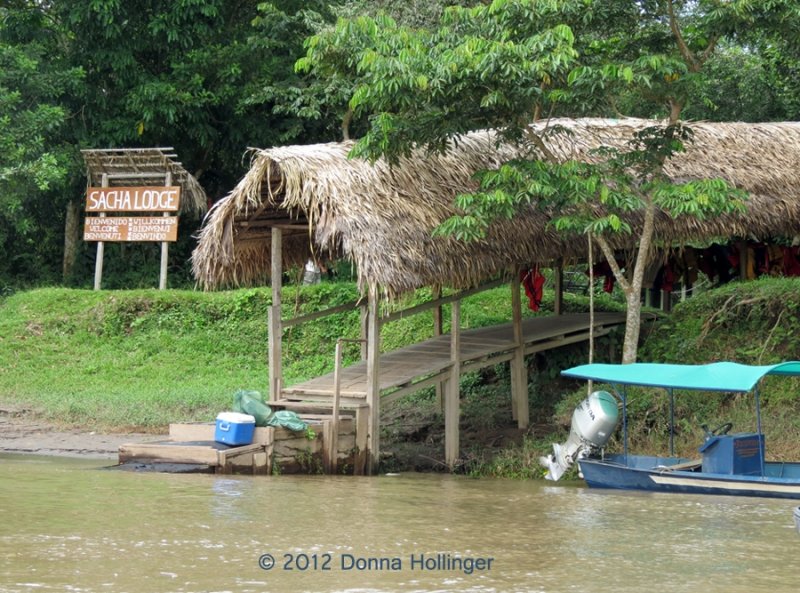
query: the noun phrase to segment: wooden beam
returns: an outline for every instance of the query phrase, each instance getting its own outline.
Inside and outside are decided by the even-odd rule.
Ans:
[[[528,428],[529,419],[527,372],[524,360],[525,343],[522,326],[522,316],[519,274],[515,272],[511,280],[513,330],[514,350],[510,365],[512,400],[512,417],[516,420],[520,429]]]
[[[374,285],[370,285],[368,292],[368,319],[367,326],[368,330],[367,343],[367,391],[366,402],[369,407],[368,426],[368,441],[367,445],[369,453],[368,474],[372,475],[378,468],[380,449],[379,437],[380,423],[380,390],[379,376],[380,368],[379,364],[380,356],[380,329],[378,295],[378,288]]]
[[[300,316],[290,319],[282,321],[283,327],[286,328],[302,323],[315,320],[320,318],[339,313],[350,311],[359,305],[359,301],[354,301],[319,311]]]
[[[383,323],[391,322],[402,318],[421,313],[428,310],[450,303],[461,300],[478,293],[500,286],[505,283],[503,280],[497,280],[492,282],[452,295],[427,302],[395,312],[387,316],[383,319]]]
[[[144,173],[113,173],[107,174],[108,180],[133,179],[161,179],[170,173],[158,172],[146,172]]]
[[[269,360],[269,392],[271,400],[280,400],[282,396],[281,390],[282,384],[282,337],[281,302],[282,276],[282,230],[274,229],[272,233],[271,242],[272,252],[271,271],[272,305],[268,308]]]
[[[451,365],[449,377],[447,383],[445,398],[445,460],[452,471],[459,457],[460,449],[460,372],[461,368],[460,361],[460,301],[456,300],[451,305],[450,351]]]

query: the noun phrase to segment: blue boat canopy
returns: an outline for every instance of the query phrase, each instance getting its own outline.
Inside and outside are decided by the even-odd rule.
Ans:
[[[673,389],[736,392],[750,392],[762,378],[768,374],[790,376],[800,376],[800,361],[791,361],[773,365],[753,366],[730,362],[720,362],[703,365],[662,364],[658,363],[610,364],[592,364],[582,365],[562,371],[562,375],[577,378],[612,384],[637,385]]]

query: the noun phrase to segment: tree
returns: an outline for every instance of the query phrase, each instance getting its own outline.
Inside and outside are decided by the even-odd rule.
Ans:
[[[80,223],[85,177],[80,148],[174,146],[185,168],[198,178],[212,199],[225,194],[245,170],[241,155],[249,147],[318,139],[326,124],[276,112],[276,107],[300,81],[292,66],[302,52],[302,42],[319,22],[331,18],[325,1],[279,0],[264,3],[257,0],[145,0],[133,3],[114,0],[73,0],[69,2],[43,2],[36,0],[10,0],[0,11],[0,42],[4,43],[0,84],[7,119],[0,131],[5,146],[13,146],[17,152],[4,152],[2,164],[13,163],[15,188],[4,185],[5,212],[13,212],[14,237],[6,232],[7,245],[26,260],[44,235],[48,238],[46,260],[9,272],[28,279],[39,269],[50,270],[47,281],[54,282],[61,245],[64,240],[64,278],[68,281],[73,264],[91,261],[80,259]],[[157,264],[157,252],[148,244],[126,246],[126,256]],[[170,252],[173,262],[187,259],[193,243],[187,239]],[[189,237],[198,223],[182,221],[181,235]],[[123,257],[110,257],[109,268]],[[17,241],[24,229],[28,242]],[[126,260],[120,270],[134,267]],[[29,181],[27,188],[19,184],[23,178]]]
[[[359,62],[363,53],[373,47],[381,35],[378,28],[414,27],[427,32],[436,28],[447,6],[464,6],[466,0],[431,0],[424,2],[417,0],[349,0],[333,9],[337,19],[336,25],[326,21],[317,22],[316,34],[306,40],[307,55],[296,62],[296,70],[301,73],[312,73],[306,79],[306,84],[291,89],[288,101],[278,108],[283,112],[305,118],[336,120],[341,123],[337,130],[329,130],[333,138],[349,140],[352,134],[364,133],[367,123],[365,117],[355,118],[350,102],[356,87],[361,83]]]
[[[456,198],[461,214],[446,222],[440,229],[466,241],[483,235],[493,220],[535,205],[553,212],[553,225],[565,231],[589,233],[601,249],[626,295],[628,313],[622,362],[636,361],[641,303],[640,292],[645,268],[651,256],[655,214],[660,208],[673,216],[701,217],[742,208],[742,194],[718,179],[671,185],[663,174],[663,165],[691,139],[691,130],[680,123],[681,115],[703,81],[703,68],[723,40],[737,42],[743,30],[764,29],[797,17],[796,3],[782,0],[754,3],[747,0],[651,1],[593,0],[577,1],[498,0],[469,9],[453,8],[446,12],[439,28],[431,32],[402,27],[385,17],[377,21],[365,17],[339,23],[334,31],[312,39],[302,67],[358,78],[349,104],[356,116],[369,116],[370,126],[353,151],[355,157],[396,159],[418,147],[445,152],[460,134],[477,128],[496,128],[504,140],[518,143],[523,157],[478,175],[480,187],[476,193]],[[606,150],[600,163],[561,162],[547,147],[547,137],[529,124],[552,114],[615,114],[626,107],[648,117],[666,117],[666,123],[633,137],[629,151]],[[635,263],[626,273],[617,265],[610,239],[615,233],[631,232],[631,213],[642,217]],[[355,55],[352,38],[364,37]],[[592,206],[604,207],[600,216]]]
[[[62,104],[63,97],[75,91],[81,84],[83,72],[80,66],[70,66],[61,61],[53,39],[43,32],[41,14],[0,8],[0,281],[10,282],[12,277],[23,274],[31,280],[52,281],[43,262],[47,259],[49,250],[58,245],[56,236],[42,228],[53,218],[53,211],[60,212],[59,196],[69,184],[69,172],[75,161],[75,150],[63,140],[69,114]]]

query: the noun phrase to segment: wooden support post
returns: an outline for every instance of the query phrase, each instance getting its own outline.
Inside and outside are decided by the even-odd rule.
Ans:
[[[511,281],[512,299],[513,333],[515,346],[513,357],[510,362],[512,409],[512,417],[516,420],[520,429],[528,428],[529,418],[527,373],[524,360],[524,339],[522,329],[522,317],[519,274],[515,273]]]
[[[441,303],[433,308],[433,334],[437,337],[441,336],[443,332],[443,313]],[[435,388],[436,402],[437,408],[444,413],[444,399],[443,395],[445,387],[445,380],[436,384]],[[432,289],[432,300],[435,301],[441,298],[441,286],[434,286]]]
[[[336,473],[332,462],[335,456],[334,449],[332,421],[330,420],[323,420],[321,423],[322,441],[321,445],[322,451],[321,451],[323,467],[323,472],[330,475]]]
[[[103,264],[104,256],[104,241],[98,241],[97,245],[94,281],[94,290],[100,290],[102,283]],[[101,187],[108,187],[109,181],[108,174],[104,173],[101,179]],[[100,212],[98,216],[102,218],[106,217],[106,212]]]
[[[356,457],[354,461],[354,475],[364,475],[368,470],[368,457],[367,459],[368,446],[367,442],[368,436],[369,408],[363,405],[356,408],[354,421],[355,425],[355,437]]]
[[[452,302],[451,309],[450,350],[451,365],[449,377],[446,383],[445,406],[445,460],[452,471],[459,457],[460,447],[459,439],[460,435],[460,345],[461,340],[460,331],[460,300]]]
[[[160,274],[159,281],[159,290],[165,290],[167,286],[167,277],[168,261],[169,243],[166,241],[162,241],[161,246]],[[165,178],[165,186],[169,188],[172,184],[172,175],[171,171],[167,171]],[[167,217],[171,214],[164,212],[162,216]]]
[[[360,314],[360,353],[361,361],[367,361],[368,341],[368,304],[361,303],[359,306]]]
[[[749,257],[748,254],[748,250],[746,241],[737,241],[737,248],[739,252],[739,277],[742,282],[747,280],[748,261]]]
[[[367,387],[366,401],[369,407],[368,424],[368,438],[367,447],[369,452],[368,469],[368,474],[372,475],[378,468],[380,449],[379,437],[380,423],[380,389],[379,385],[380,331],[378,297],[378,290],[376,286],[370,285],[368,293],[368,308]]]
[[[341,388],[342,341],[341,339],[336,342],[335,357],[334,382],[333,404],[332,412],[331,429],[332,433],[328,441],[330,449],[328,452],[329,458],[329,472],[333,474],[337,473],[338,457],[339,415]]]
[[[268,310],[269,358],[269,390],[270,400],[275,401],[282,399],[282,332],[281,305],[282,271],[282,233],[281,229],[273,227],[271,231],[271,249],[272,253],[271,272],[272,304]]]
[[[554,315],[561,315],[563,312],[563,293],[564,285],[563,281],[564,277],[563,270],[563,262],[559,261],[557,265],[553,268],[554,288]]]

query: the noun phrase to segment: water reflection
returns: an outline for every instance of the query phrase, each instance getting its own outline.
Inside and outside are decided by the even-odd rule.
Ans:
[[[252,591],[379,592],[493,591],[582,592],[698,591],[735,593],[795,591],[794,556],[800,541],[792,525],[792,502],[769,500],[596,491],[574,484],[561,485],[429,475],[382,477],[241,477],[197,475],[136,474],[96,470],[97,462],[6,456],[0,459],[0,593],[23,591],[144,592]],[[491,570],[424,570],[411,566],[412,555],[493,558]],[[400,570],[352,568],[356,559],[400,559]],[[259,567],[259,557],[271,553],[276,565],[269,572]]]

